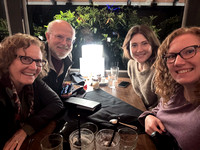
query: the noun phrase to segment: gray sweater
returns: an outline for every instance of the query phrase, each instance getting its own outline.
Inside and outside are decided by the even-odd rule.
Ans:
[[[129,60],[128,65],[128,74],[131,80],[133,88],[136,93],[142,100],[144,104],[147,109],[150,109],[154,107],[158,104],[158,97],[155,93],[155,90],[153,82],[154,78],[154,69],[153,71],[150,67],[150,65],[148,69],[142,72],[140,72],[138,71],[137,62],[134,60]]]
[[[172,97],[168,104],[163,106],[162,99],[161,100],[157,107],[156,107],[150,111],[146,111],[139,116],[139,120],[144,126],[144,121],[146,116],[151,113],[161,120],[161,121],[164,125],[167,131],[171,133],[174,136],[182,150],[199,150],[200,148],[200,128],[199,130],[200,124],[200,105],[196,106],[192,105],[191,103],[187,102],[185,98],[184,99],[183,89],[177,93],[177,95]]]

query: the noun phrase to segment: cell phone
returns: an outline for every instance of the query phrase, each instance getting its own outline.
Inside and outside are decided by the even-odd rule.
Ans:
[[[61,95],[70,93],[72,88],[73,88],[73,85],[72,84],[68,84],[64,87],[63,88],[61,92]]]
[[[130,83],[131,82],[123,81],[119,83],[118,86],[119,87],[123,87],[123,88],[127,87]]]

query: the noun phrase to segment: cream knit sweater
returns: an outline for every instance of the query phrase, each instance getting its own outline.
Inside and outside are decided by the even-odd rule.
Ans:
[[[158,97],[155,93],[155,90],[153,82],[154,78],[154,70],[151,69],[149,65],[149,68],[142,72],[138,71],[137,63],[136,61],[131,59],[128,63],[128,74],[131,80],[133,88],[136,93],[142,100],[144,104],[147,109],[150,109],[154,107],[158,104]]]

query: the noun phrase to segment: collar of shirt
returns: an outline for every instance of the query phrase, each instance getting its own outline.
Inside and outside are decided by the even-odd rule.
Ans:
[[[49,68],[55,71],[56,73],[56,70],[52,62],[51,56],[51,52],[49,47],[48,49],[48,55],[49,53],[48,62]],[[64,64],[63,64],[60,70],[60,71],[57,76],[60,76],[64,71]]]

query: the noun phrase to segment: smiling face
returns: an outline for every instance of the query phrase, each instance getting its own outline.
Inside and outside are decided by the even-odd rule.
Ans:
[[[180,55],[177,56],[175,62],[171,64],[167,64],[168,69],[174,80],[180,84],[184,86],[193,85],[199,81],[200,79],[200,48],[197,48],[197,52],[195,56],[191,58],[186,60],[180,57]],[[193,34],[187,33],[188,34],[183,34],[179,36],[176,37],[170,44],[170,45],[168,53],[179,53],[183,48],[194,45],[200,45],[200,37],[197,36]]]
[[[37,77],[41,71],[42,67],[40,67],[36,66],[36,64],[34,60],[31,64],[23,64],[20,59],[19,57],[16,57],[9,67],[9,71],[11,79],[13,82],[17,90],[22,90],[20,89],[24,87],[23,86],[32,84]],[[29,45],[31,46],[24,50],[23,49],[23,48],[18,49],[16,55],[19,56],[28,56],[34,59],[41,59],[42,61],[42,54],[40,49],[41,48],[35,45]]]
[[[139,34],[135,34],[130,41],[130,54],[133,59],[140,63],[145,63],[149,58],[152,54],[152,50],[151,46],[148,41],[143,35],[138,33]]]
[[[73,42],[75,34],[71,26],[67,22],[63,21],[57,21],[52,24],[48,32],[46,32],[46,36],[48,43],[49,49],[50,49],[52,54],[56,59],[60,60],[66,58],[68,54],[72,51],[73,46]]]

